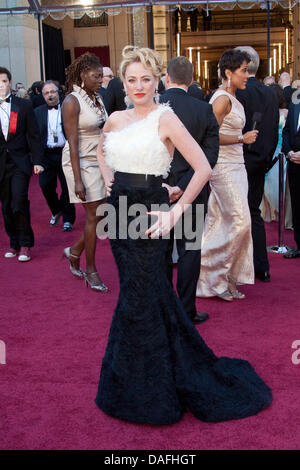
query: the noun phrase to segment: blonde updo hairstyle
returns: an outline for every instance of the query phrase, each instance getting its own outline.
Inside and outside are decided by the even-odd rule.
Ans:
[[[128,45],[123,48],[122,55],[123,59],[120,65],[120,77],[123,82],[125,81],[125,75],[127,67],[131,64],[135,62],[140,62],[146,68],[150,69],[154,77],[155,77],[159,80],[162,74],[163,70],[163,61],[160,55],[155,51],[149,48],[140,48],[133,46]]]

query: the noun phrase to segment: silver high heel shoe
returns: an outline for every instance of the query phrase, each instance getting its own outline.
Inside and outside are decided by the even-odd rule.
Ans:
[[[72,261],[71,258],[77,259],[81,258],[80,257],[71,253],[71,247],[68,247],[63,250],[62,260],[63,258],[67,258],[69,262],[69,265],[71,273],[76,277],[80,279],[84,279],[84,275],[81,269],[77,269],[72,265]]]
[[[86,287],[90,286],[92,290],[94,290],[105,293],[106,292],[108,292],[108,287],[103,283],[99,277],[97,272],[90,273],[84,272],[83,274],[84,276]],[[96,283],[96,281],[92,281],[87,277],[90,276],[94,276],[92,275],[97,275],[98,279],[99,279],[100,283]]]
[[[231,301],[233,300],[233,296],[231,291],[227,290],[220,294],[217,294],[217,296],[223,300],[227,301]]]
[[[246,296],[242,292],[238,291],[236,283],[233,281],[229,281],[229,291],[234,299],[244,299]]]

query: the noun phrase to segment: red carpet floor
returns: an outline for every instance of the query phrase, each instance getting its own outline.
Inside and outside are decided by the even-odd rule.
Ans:
[[[30,195],[33,226],[36,238],[32,262],[22,264],[15,259],[4,259],[3,255],[8,245],[1,218],[0,275],[1,295],[0,340],[6,344],[6,364],[0,364],[0,449],[87,449],[124,450],[269,449],[300,449],[299,405],[300,383],[300,366],[292,363],[292,343],[300,338],[300,259],[286,260],[276,254],[270,254],[272,282],[267,284],[258,281],[256,285],[241,288],[247,295],[246,299],[227,303],[219,299],[198,300],[199,310],[210,312],[210,320],[197,328],[209,346],[219,355],[244,358],[250,361],[257,371],[273,390],[274,400],[272,406],[256,416],[241,420],[214,424],[200,422],[188,412],[181,422],[171,426],[160,427],[137,425],[108,417],[94,405],[101,364],[113,311],[118,295],[118,277],[108,241],[98,241],[97,260],[99,272],[110,288],[110,294],[100,294],[85,288],[84,283],[70,274],[66,260],[60,261],[62,250],[78,238],[84,222],[82,207],[78,208],[77,221],[73,233],[62,233],[61,227],[49,228],[50,213],[38,187],[37,178],[32,178]],[[277,244],[277,224],[267,224],[268,244]],[[293,244],[292,232],[285,233],[285,242]]]

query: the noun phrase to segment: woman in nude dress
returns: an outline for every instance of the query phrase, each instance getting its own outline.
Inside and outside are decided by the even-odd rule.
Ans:
[[[76,277],[85,279],[86,285],[97,291],[107,292],[108,288],[104,284],[99,277],[95,263],[96,237],[96,228],[99,218],[96,214],[98,206],[105,201],[105,191],[104,182],[98,166],[96,152],[102,128],[107,118],[107,114],[101,98],[97,92],[101,86],[103,76],[102,67],[95,54],[85,53],[74,61],[67,70],[67,91],[68,95],[64,101],[62,109],[63,121],[67,142],[63,151],[62,164],[69,191],[70,203],[82,203],[86,213],[86,220],[84,232],[78,241],[72,246],[64,249],[64,256],[69,260],[71,273]],[[80,268],[80,256],[84,249],[86,254],[86,269],[84,273]]]
[[[248,65],[250,58],[247,53],[234,50],[227,50],[221,57],[219,64],[219,69],[223,82],[219,89],[215,92],[210,101],[220,127],[219,131],[220,143],[219,155],[210,180],[211,192],[208,204],[208,211],[204,228],[200,276],[197,288],[197,296],[204,297],[217,296],[226,301],[231,301],[235,298],[241,299],[246,296],[237,290],[237,284],[254,284],[253,249],[251,230],[251,221],[247,197],[248,189],[247,175],[244,163],[243,150],[243,144],[250,144],[256,141],[257,130],[242,133],[245,123],[245,117],[244,108],[235,96],[236,89],[245,89],[249,74]]]

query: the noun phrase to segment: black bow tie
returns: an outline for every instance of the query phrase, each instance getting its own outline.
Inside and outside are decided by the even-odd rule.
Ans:
[[[58,110],[58,104],[54,106],[47,105],[49,111],[50,110],[54,109]]]
[[[2,104],[4,102],[10,103],[11,96],[10,94],[7,98],[3,99],[0,98],[0,104]]]

